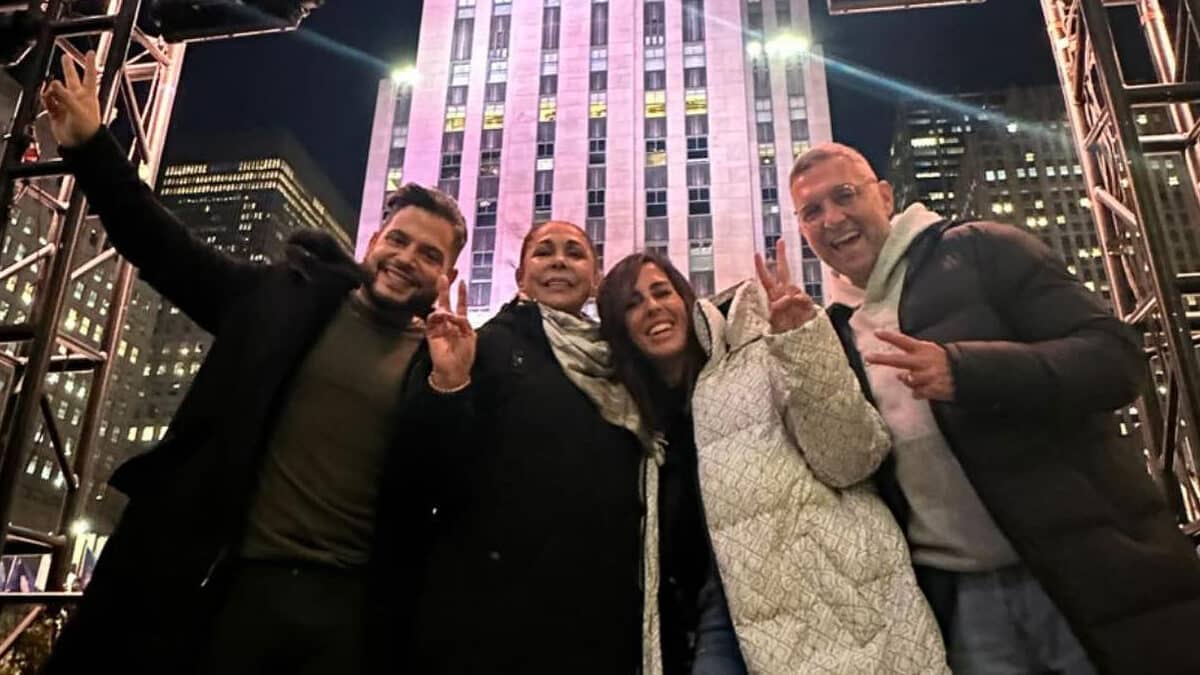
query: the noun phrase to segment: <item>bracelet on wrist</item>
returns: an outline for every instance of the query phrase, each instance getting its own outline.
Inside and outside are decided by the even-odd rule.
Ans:
[[[432,372],[428,377],[428,383],[431,389],[440,394],[450,394],[457,393],[467,388],[472,383],[469,375],[463,383],[455,387],[449,388],[444,388],[438,385],[435,381]]]

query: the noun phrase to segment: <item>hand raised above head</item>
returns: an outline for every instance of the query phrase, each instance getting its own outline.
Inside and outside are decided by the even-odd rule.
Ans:
[[[57,142],[63,147],[73,147],[83,143],[96,134],[102,124],[98,91],[99,73],[95,52],[89,51],[84,58],[84,71],[81,79],[73,55],[64,52],[62,59],[63,80],[53,80],[44,87],[41,96],[51,124],[51,130]]]
[[[782,238],[776,242],[776,268],[773,274],[768,268],[761,254],[755,254],[755,264],[758,278],[767,293],[769,304],[771,329],[773,333],[782,333],[802,326],[817,315],[816,305],[810,296],[792,282],[790,268],[786,254],[786,246]]]

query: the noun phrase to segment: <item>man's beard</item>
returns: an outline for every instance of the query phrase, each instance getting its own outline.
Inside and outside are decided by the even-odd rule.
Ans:
[[[368,283],[364,284],[363,288],[370,301],[381,311],[408,314],[424,319],[432,312],[437,298],[437,291],[435,286],[417,285],[404,301],[397,301],[375,292],[374,278]]]

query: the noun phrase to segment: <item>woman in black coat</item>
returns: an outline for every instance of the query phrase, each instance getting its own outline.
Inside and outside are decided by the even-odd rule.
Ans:
[[[458,474],[446,477],[453,488],[441,502],[427,505],[431,535],[423,573],[411,581],[417,602],[408,654],[396,655],[421,673],[562,673],[608,675],[660,671],[657,602],[643,603],[657,593],[657,508],[645,510],[657,489],[656,445],[641,433],[636,408],[607,368],[607,345],[600,339],[597,325],[581,313],[598,284],[597,255],[583,230],[571,224],[551,222],[535,228],[524,240],[517,280],[522,294],[479,330],[474,354],[467,343],[465,317],[450,315],[444,306],[430,321],[446,323],[449,340],[430,339],[430,350],[453,350],[463,367],[456,372],[431,372],[428,397],[463,406],[463,423],[445,432],[438,444],[470,444],[472,459]]]

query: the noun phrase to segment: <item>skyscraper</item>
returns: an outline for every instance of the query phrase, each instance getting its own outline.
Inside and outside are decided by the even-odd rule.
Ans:
[[[992,219],[1024,226],[1060,256],[1085,285],[1108,300],[1110,291],[1103,264],[1103,255],[1095,229],[1087,187],[1058,87],[1015,87],[1003,91],[963,94],[944,102],[910,101],[901,106],[893,144],[889,178],[895,188],[898,206],[920,201],[947,217]],[[1148,159],[1157,187],[1155,195],[1166,223],[1172,256],[1180,271],[1200,271],[1200,212],[1191,191],[1180,185],[1181,156],[1164,153]],[[1145,108],[1136,120],[1142,134],[1158,133],[1166,121],[1163,109]]]
[[[666,253],[689,276],[699,293],[708,294],[753,274],[753,252],[773,253],[774,241],[784,236],[810,293],[820,297],[821,268],[811,252],[801,247],[785,182],[794,155],[831,136],[824,68],[809,52],[809,14],[805,0],[548,0],[513,3],[509,0],[425,0],[416,69],[381,83],[359,226],[359,253],[378,227],[384,193],[407,180],[437,186],[458,198],[470,227],[470,239],[457,267],[469,285],[469,304],[476,319],[486,317],[514,295],[520,242],[532,225],[552,218],[581,224],[594,239],[606,266],[642,248]]]

